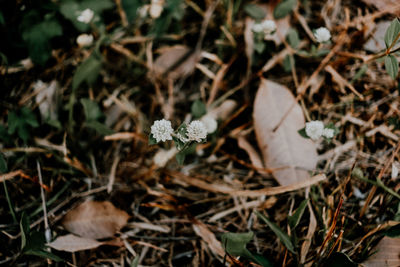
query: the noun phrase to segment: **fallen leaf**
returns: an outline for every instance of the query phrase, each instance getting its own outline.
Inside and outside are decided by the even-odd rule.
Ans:
[[[374,250],[378,252],[376,252],[362,264],[366,267],[373,267],[396,266],[400,266],[400,238],[392,238],[385,236],[378,244]]]
[[[262,78],[255,100],[253,114],[255,131],[259,147],[262,153],[265,166],[270,169],[276,169],[273,173],[276,180],[282,185],[289,185],[304,181],[310,178],[309,172],[315,169],[318,160],[315,142],[301,137],[298,131],[304,127],[305,121],[301,108],[295,101],[295,99],[289,89],[282,85]]]
[[[391,13],[397,16],[400,16],[400,4],[398,0],[378,0],[380,1],[372,0],[363,0],[364,3],[375,6],[379,11],[385,11],[389,13]]]
[[[127,223],[129,216],[126,212],[116,208],[113,204],[107,201],[102,202],[92,201],[87,201],[67,213],[63,219],[62,223],[65,229],[72,233],[76,234],[83,237],[97,239],[111,237]]]
[[[68,234],[68,235],[58,237],[52,242],[48,244],[48,246],[54,249],[61,251],[72,252],[70,253],[75,252],[92,249],[96,248],[102,245],[103,245],[103,243],[93,239],[81,237],[72,234]]]
[[[195,68],[195,66],[198,60],[198,56],[193,52],[193,50],[185,46],[178,45],[171,47],[162,50],[161,54],[155,61],[153,65],[153,69],[156,75],[160,77],[164,75],[174,80],[190,74]]]

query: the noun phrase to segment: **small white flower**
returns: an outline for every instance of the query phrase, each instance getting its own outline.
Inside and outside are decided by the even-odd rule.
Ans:
[[[324,128],[322,133],[322,137],[323,136],[327,138],[329,138],[329,139],[334,137],[334,129],[328,128]]]
[[[163,119],[161,120],[159,120],[155,121],[151,127],[151,133],[156,140],[158,142],[163,141],[163,142],[167,140],[172,140],[172,134],[174,131],[171,125],[171,122],[167,120]]]
[[[196,121],[192,121],[187,127],[187,134],[189,141],[195,141],[200,142],[207,137],[207,130],[203,122],[202,122],[198,120],[194,120]]]
[[[276,30],[276,23],[272,20],[264,20],[261,24],[264,32],[266,36],[267,35],[268,35],[272,33]]]
[[[315,39],[316,37],[317,42],[322,43],[329,41],[331,37],[330,31],[326,28],[325,27],[321,27],[317,29],[316,29],[314,33]]]
[[[317,140],[321,137],[323,133],[324,127],[323,123],[320,121],[310,121],[312,122],[307,122],[305,127],[305,131],[307,135],[308,136],[313,140]]]
[[[78,36],[76,40],[77,44],[81,47],[83,47],[90,46],[93,42],[93,35],[89,34],[82,34]]]
[[[217,121],[213,116],[209,115],[206,115],[201,118],[201,123],[202,121],[207,130],[207,133],[212,133],[216,131],[218,126],[218,122]]]
[[[78,21],[88,24],[93,19],[94,15],[94,14],[93,10],[89,9],[86,9],[82,11],[77,18]]]
[[[161,14],[163,10],[164,0],[152,0],[151,3],[149,11],[150,16],[154,19],[158,18]]]
[[[257,32],[255,33],[259,33],[263,32],[263,27],[261,23],[255,23],[252,27],[252,31]]]

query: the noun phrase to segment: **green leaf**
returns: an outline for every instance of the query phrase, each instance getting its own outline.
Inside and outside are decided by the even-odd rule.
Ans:
[[[400,32],[400,23],[398,19],[396,18],[394,19],[393,19],[390,25],[386,31],[385,33],[384,40],[387,48],[389,48],[392,44],[393,42],[399,34]]]
[[[7,163],[2,153],[0,153],[0,173],[6,173],[7,171]]]
[[[387,230],[385,232],[385,236],[390,236],[388,237],[396,238],[400,237],[400,224],[398,224],[396,225],[391,227]]]
[[[255,211],[256,215],[267,224],[270,228],[278,237],[288,250],[293,253],[296,254],[295,249],[294,251],[294,246],[291,241],[289,236],[283,231],[275,224],[262,214],[257,211]]]
[[[298,133],[304,138],[309,139],[310,138],[307,134],[305,130],[305,128],[301,128],[303,129],[298,130]]]
[[[138,266],[140,257],[138,256],[136,256],[133,260],[130,265],[130,267],[137,267]]]
[[[80,101],[84,109],[84,111],[85,117],[87,121],[96,120],[97,120],[103,117],[103,114],[97,103],[87,98],[83,99],[80,100]]]
[[[298,45],[299,47],[300,41],[299,35],[296,29],[291,28],[288,32],[286,37],[288,42],[292,48],[297,49]]]
[[[72,86],[73,90],[77,89],[80,85],[81,83],[85,82],[90,86],[95,82],[99,74],[101,67],[102,63],[100,58],[99,60],[95,55],[92,54],[89,58],[82,63],[76,70],[74,74],[72,82]]]
[[[85,124],[88,128],[94,129],[96,131],[101,135],[109,135],[114,133],[114,131],[102,123],[98,121],[86,121]]]
[[[275,19],[279,19],[284,17],[288,15],[293,10],[297,3],[297,0],[283,0],[275,7],[274,12],[274,17]]]
[[[186,155],[185,151],[181,151],[176,154],[176,159],[179,165],[183,165]]]
[[[158,143],[157,142],[155,138],[154,138],[152,134],[149,134],[148,144],[150,145],[154,145]]]
[[[246,258],[259,264],[264,267],[272,267],[272,264],[266,259],[262,255],[256,254],[251,253],[246,247],[247,243],[248,243],[254,238],[254,233],[251,231],[247,233],[230,233],[230,232],[222,234],[222,244],[225,250],[229,255],[236,256],[240,256]]]
[[[48,59],[50,58],[52,49],[50,41],[53,37],[60,36],[62,35],[62,28],[58,21],[50,16],[46,18],[43,22],[37,24],[31,25],[23,29],[22,34],[22,38],[27,44],[30,56],[33,61],[34,62],[41,65],[45,64]]]
[[[258,5],[254,4],[247,4],[244,6],[244,10],[248,15],[257,20],[262,20],[266,15],[264,11]]]
[[[292,69],[292,65],[291,60],[295,60],[294,59],[291,55],[286,55],[283,61],[283,67],[285,72],[291,72]]]
[[[387,72],[392,78],[392,79],[396,79],[396,78],[398,74],[399,68],[399,64],[396,58],[392,55],[387,55],[385,58],[385,68]]]
[[[266,46],[264,42],[265,41],[258,41],[254,43],[254,48],[256,52],[260,54],[265,50]]]
[[[25,212],[23,212],[21,218],[20,224],[21,236],[21,250],[22,250],[26,247],[30,233],[30,223],[28,215],[27,216]]]
[[[303,200],[295,212],[292,216],[289,216],[288,221],[290,228],[293,229],[298,225],[307,205],[308,201],[306,198],[305,200]]]
[[[233,256],[243,256],[248,257],[249,253],[249,252],[246,247],[247,243],[248,243],[253,239],[254,235],[255,234],[251,231],[247,233],[230,233],[230,232],[222,234],[222,244],[224,247],[227,253]]]
[[[206,114],[207,113],[206,106],[202,101],[198,100],[194,101],[191,107],[191,112],[194,117],[195,118],[199,118]]]
[[[8,125],[8,134],[13,134],[17,132],[19,137],[25,142],[28,140],[29,136],[29,128],[31,127],[35,128],[39,126],[39,125],[34,114],[29,108],[25,107],[22,108],[22,109],[16,112],[12,111],[9,112],[8,117],[7,123]]]
[[[358,266],[358,264],[354,263],[346,254],[339,252],[335,252],[324,262],[326,263],[322,266],[329,267],[354,267]]]
[[[142,4],[140,0],[122,0],[122,7],[125,12],[127,16],[128,22],[131,23],[133,22],[137,15],[138,8],[142,5],[140,4]]]

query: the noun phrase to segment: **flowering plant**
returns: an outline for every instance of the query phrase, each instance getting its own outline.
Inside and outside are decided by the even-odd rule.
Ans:
[[[173,140],[174,144],[178,151],[176,158],[179,164],[183,164],[185,158],[188,153],[194,149],[197,144],[205,141],[207,137],[207,129],[203,122],[199,120],[194,120],[188,124],[184,123],[181,124],[175,132],[172,126],[171,121],[163,119],[161,120],[156,120],[151,127],[151,132],[149,136],[149,144],[151,145],[156,144],[160,142],[164,142],[168,140]]]

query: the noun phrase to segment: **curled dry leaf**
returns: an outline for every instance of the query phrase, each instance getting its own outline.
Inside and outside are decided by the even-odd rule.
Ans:
[[[378,251],[374,254],[363,263],[363,266],[369,267],[400,266],[400,238],[392,238],[385,236],[378,244],[374,251]]]
[[[255,99],[253,115],[254,121],[255,131],[259,147],[262,153],[265,166],[270,169],[274,169],[273,174],[276,180],[282,185],[289,185],[304,181],[310,178],[309,171],[314,170],[318,160],[315,143],[308,139],[301,137],[298,131],[304,127],[305,121],[301,108],[295,101],[295,99],[289,89],[282,85],[268,80],[262,79]]]
[[[155,61],[153,65],[154,71],[156,75],[160,77],[164,75],[174,80],[188,75],[192,73],[198,60],[198,55],[193,52],[193,49],[183,46],[178,45],[163,50],[160,55]]]
[[[96,248],[102,245],[103,245],[103,243],[93,239],[81,237],[72,234],[68,234],[68,235],[58,237],[52,242],[48,244],[48,246],[54,249],[61,251],[71,252],[76,252]]]
[[[72,233],[76,234],[83,237],[97,239],[111,237],[127,223],[129,216],[126,212],[117,208],[111,203],[107,201],[100,202],[94,201],[87,201],[67,213],[63,219],[62,223],[65,229]]]

